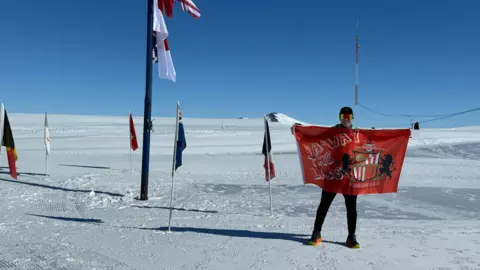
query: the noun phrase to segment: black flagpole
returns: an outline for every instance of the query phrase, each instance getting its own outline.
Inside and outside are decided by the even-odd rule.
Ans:
[[[147,36],[146,49],[146,83],[145,87],[146,91],[145,95],[144,112],[143,146],[142,159],[141,189],[140,200],[148,200],[148,187],[150,148],[150,133],[152,129],[151,113],[152,93],[152,65],[153,67],[152,58],[152,53],[153,47],[152,42],[153,36],[153,0],[147,0],[148,5],[147,10]]]

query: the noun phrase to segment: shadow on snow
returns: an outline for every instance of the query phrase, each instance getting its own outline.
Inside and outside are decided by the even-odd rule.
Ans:
[[[124,197],[125,195],[119,193],[115,193],[102,191],[92,190],[88,190],[72,189],[59,187],[36,183],[20,181],[16,180],[10,180],[2,178],[0,178],[0,181],[4,181],[5,182],[21,184],[39,187],[46,188],[54,190],[59,190],[69,192],[74,192],[89,193],[92,191],[96,192],[95,193],[107,195],[115,197]]]
[[[177,208],[173,207],[172,209],[178,211],[198,212],[205,213],[218,213],[218,211],[212,210],[201,210],[195,209]],[[136,205],[132,205],[132,207],[140,208],[155,209],[159,209],[170,210],[170,208],[169,207],[157,206],[148,206]]]
[[[32,214],[28,214],[28,213],[25,215],[40,217],[58,220],[67,221],[79,222],[90,223],[105,223],[100,219],[94,219],[76,218],[64,217],[52,216],[40,215]]]

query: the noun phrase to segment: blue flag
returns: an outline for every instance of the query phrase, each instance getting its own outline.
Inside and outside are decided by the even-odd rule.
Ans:
[[[178,167],[182,166],[182,153],[184,149],[185,149],[187,145],[185,135],[182,119],[181,115],[179,118],[179,124],[178,129],[179,127],[178,134],[177,144],[176,157],[175,169],[176,171]]]

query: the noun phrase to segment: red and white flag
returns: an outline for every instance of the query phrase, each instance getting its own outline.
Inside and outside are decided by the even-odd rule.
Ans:
[[[130,135],[130,145],[132,150],[135,151],[137,148],[138,150],[138,144],[135,129],[132,114],[130,113],[129,117]]]
[[[262,150],[262,154],[264,155],[265,178],[267,182],[275,177],[275,169],[273,157],[272,152],[272,146],[270,136],[269,127],[267,118],[264,118],[265,126],[265,133]]]
[[[196,6],[192,0],[178,0],[180,3],[181,7],[183,11],[187,11],[191,16],[195,18],[199,18],[201,15],[200,11],[197,6]]]
[[[172,58],[167,39],[169,34],[167,29],[163,15],[164,11],[170,18],[172,16],[173,4],[173,0],[154,0],[154,9],[153,16],[154,14],[153,27],[153,40],[154,54],[156,53],[156,57],[154,56],[154,61],[158,63],[158,67],[159,77],[163,79],[167,79],[176,82],[176,72],[174,67]]]

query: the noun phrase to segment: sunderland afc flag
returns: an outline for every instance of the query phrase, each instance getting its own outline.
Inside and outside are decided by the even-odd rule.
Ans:
[[[317,185],[326,191],[348,195],[368,194],[391,193],[397,192],[398,185],[407,147],[410,135],[410,129],[382,130],[333,128],[313,126],[295,126],[294,132],[297,143],[302,169],[304,183]]]
[[[11,128],[8,117],[7,112],[2,104],[0,113],[2,117],[0,118],[4,120],[0,123],[1,124],[3,128],[3,132],[2,141],[1,145],[6,147],[7,153],[8,162],[10,171],[10,175],[14,178],[17,179],[16,165],[16,161],[18,158],[13,137],[12,129]]]
[[[178,108],[177,114],[178,112],[178,138],[176,144],[176,153],[175,170],[179,169],[177,168],[181,166],[182,166],[182,154],[187,145],[186,140],[184,128],[183,124],[181,111]]]
[[[131,148],[134,152],[137,148],[138,150],[138,143],[135,128],[132,115],[130,112],[129,116],[129,120],[130,138],[130,142]]]
[[[262,153],[264,156],[264,158],[265,178],[267,182],[275,177],[275,169],[272,152],[272,146],[270,137],[269,126],[267,118],[265,116],[264,120],[265,126],[264,140],[263,142]]]
[[[46,155],[50,155],[51,150],[50,143],[50,135],[48,123],[47,113],[45,113],[44,131],[44,141],[46,149]]]

